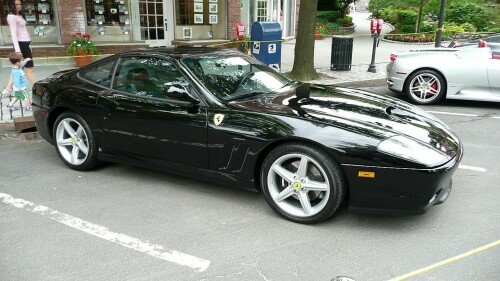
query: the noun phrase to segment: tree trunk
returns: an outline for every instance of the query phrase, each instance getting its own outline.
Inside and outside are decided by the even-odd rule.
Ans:
[[[414,32],[419,33],[420,33],[421,24],[422,20],[422,15],[423,5],[424,0],[420,0],[419,9],[418,18],[417,20],[416,31]]]
[[[312,80],[318,78],[318,75],[314,67],[314,48],[315,42],[314,37],[317,6],[318,0],[307,0],[305,1],[301,1],[300,6],[296,42],[294,56],[294,62],[292,71],[287,75],[293,79],[303,81]]]

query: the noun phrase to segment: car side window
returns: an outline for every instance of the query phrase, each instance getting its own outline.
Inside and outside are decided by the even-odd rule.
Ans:
[[[112,60],[98,64],[95,66],[84,70],[79,73],[80,77],[93,83],[106,87],[111,87],[112,75],[112,71],[117,60]]]
[[[175,98],[175,95],[169,95],[169,91],[170,87],[177,87],[181,86],[187,90],[189,86],[188,82],[181,73],[172,63],[165,59],[153,57],[126,57],[120,59],[115,76],[115,82],[113,88],[116,90],[140,96],[166,99],[171,98]]]

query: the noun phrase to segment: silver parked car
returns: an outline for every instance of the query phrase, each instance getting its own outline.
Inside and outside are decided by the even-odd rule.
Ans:
[[[492,54],[491,49],[487,47],[478,48],[463,48],[453,49],[449,48],[413,50],[396,54],[391,54],[391,60],[387,67],[387,81],[389,89],[398,92],[407,94],[411,101],[418,104],[434,104],[443,98],[500,102],[500,56]]]

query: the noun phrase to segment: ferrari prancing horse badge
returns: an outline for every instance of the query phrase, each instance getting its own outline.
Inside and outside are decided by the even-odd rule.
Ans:
[[[224,115],[222,114],[215,114],[213,120],[215,125],[217,126],[221,124],[224,118]]]

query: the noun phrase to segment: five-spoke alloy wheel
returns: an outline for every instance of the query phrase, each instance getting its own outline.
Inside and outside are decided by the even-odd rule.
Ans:
[[[276,212],[289,220],[301,223],[317,223],[330,217],[340,205],[345,195],[345,181],[339,166],[334,159],[316,147],[306,144],[292,143],[282,145],[273,150],[267,157],[264,162],[261,173],[261,185],[267,201]]]
[[[408,81],[405,85],[405,91],[410,99],[415,103],[420,104],[432,104],[438,102],[445,95],[445,91],[446,87],[445,81],[442,76],[438,73],[432,70],[422,70],[416,72],[408,77]]]
[[[90,130],[86,122],[81,117],[74,113],[70,112],[66,112],[59,116],[56,120],[53,133],[55,146],[59,156],[68,167],[77,170],[88,170],[94,168],[98,163],[96,156],[96,146]]]

